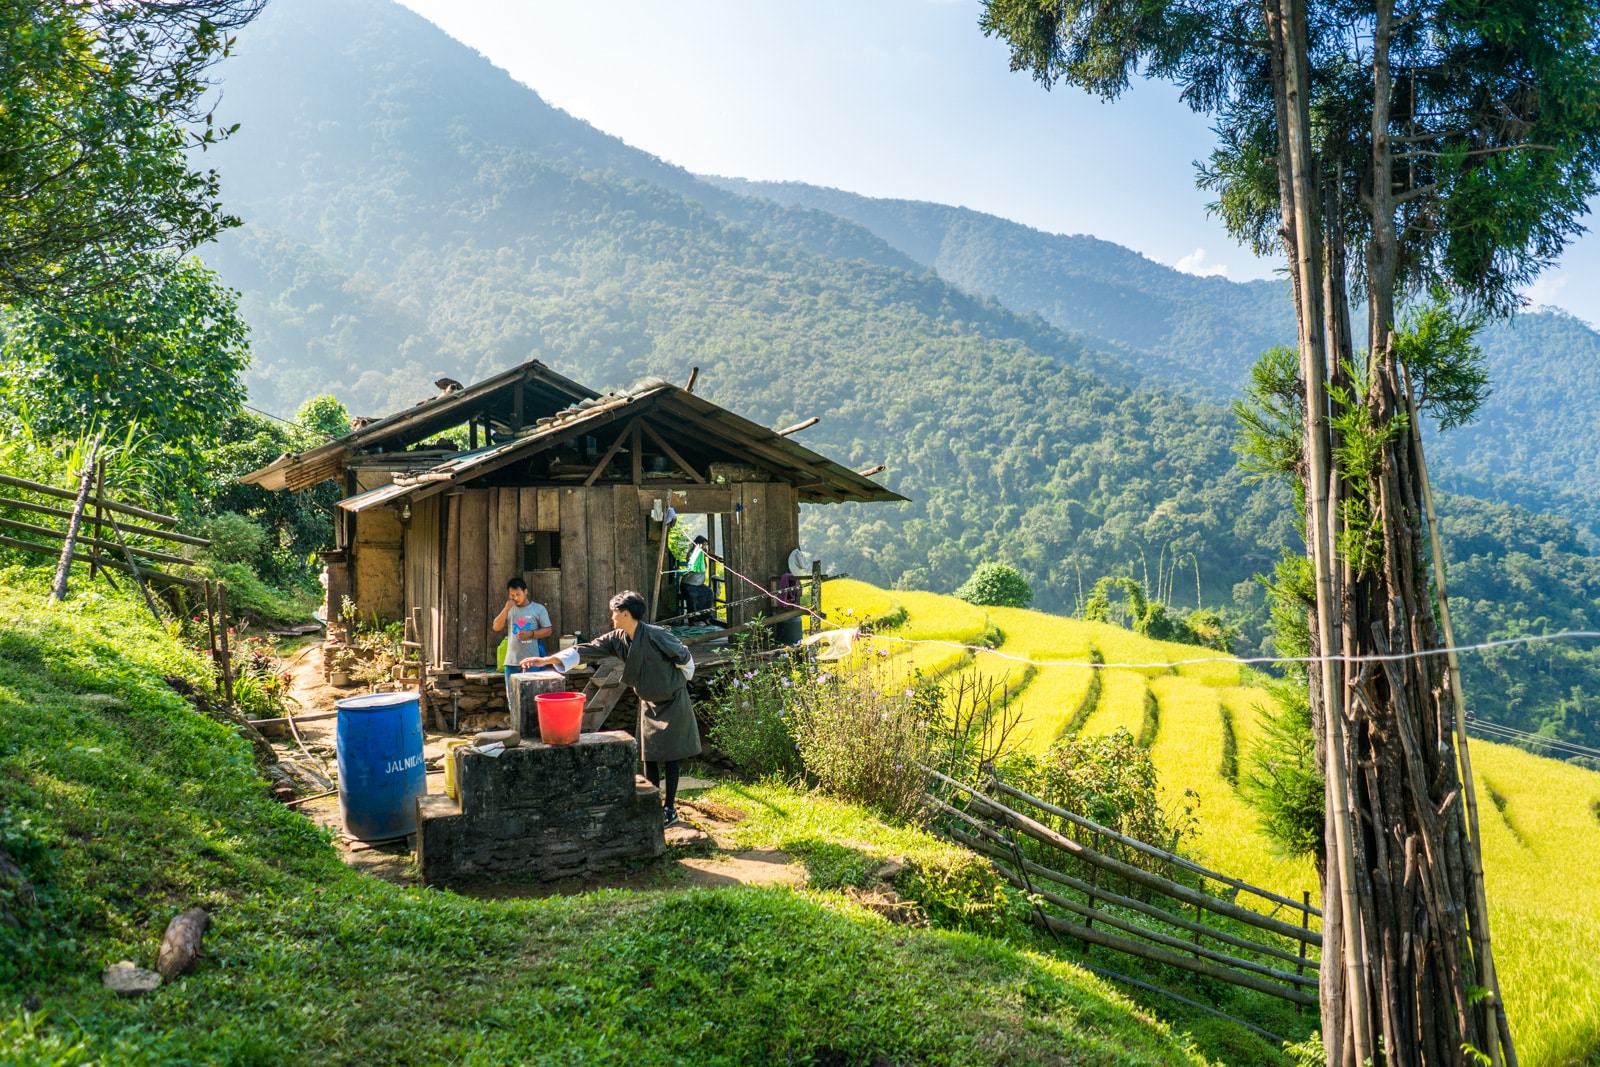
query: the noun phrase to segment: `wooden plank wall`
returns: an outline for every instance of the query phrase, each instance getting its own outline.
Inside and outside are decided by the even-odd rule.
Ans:
[[[419,609],[424,661],[430,665],[438,665],[445,657],[441,627],[442,605],[442,545],[445,517],[441,497],[432,497],[413,504],[411,519],[405,525],[403,556],[405,577],[405,603],[407,613],[413,607]]]
[[[724,516],[726,560],[732,569],[740,572],[767,589],[775,589],[778,576],[783,572],[789,554],[798,544],[798,505],[793,487],[786,483],[749,483],[732,485],[735,514]],[[730,625],[737,625],[751,621],[759,614],[772,614],[772,606],[763,600],[748,601],[759,592],[743,581],[730,575],[727,590]]]
[[[447,496],[443,512],[441,600],[452,608],[441,626],[444,636],[442,658],[463,669],[490,665],[503,635],[488,628],[504,602],[505,581],[520,568],[524,533],[545,530],[561,533],[562,569],[522,571],[533,599],[545,605],[559,634],[580,631],[587,637],[610,630],[607,602],[614,593],[630,588],[645,593],[656,555],[646,538],[646,515],[650,506],[633,485],[580,488],[517,488],[469,490]]]

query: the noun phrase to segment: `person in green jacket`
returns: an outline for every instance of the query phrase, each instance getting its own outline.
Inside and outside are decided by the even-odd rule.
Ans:
[[[629,590],[616,595],[608,602],[614,630],[551,656],[527,656],[520,661],[522,667],[552,667],[563,673],[580,663],[614,657],[624,661],[623,683],[634,690],[640,703],[640,745],[648,779],[663,790],[664,818],[669,825],[677,820],[675,804],[682,760],[701,754],[702,744],[687,685],[694,672],[694,661],[688,649],[668,629],[640,621],[647,608],[642,594]]]

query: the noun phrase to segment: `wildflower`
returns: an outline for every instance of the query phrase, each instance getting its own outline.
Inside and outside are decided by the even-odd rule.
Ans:
[[[787,709],[781,707],[777,712],[777,716],[780,720],[785,717],[787,713]]]
[[[848,616],[853,617],[854,613],[853,608],[846,608],[844,613]]]

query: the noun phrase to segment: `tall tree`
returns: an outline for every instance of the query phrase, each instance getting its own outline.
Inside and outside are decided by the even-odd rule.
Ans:
[[[202,149],[233,132],[216,123],[205,70],[229,52],[232,31],[253,17],[265,0],[120,0],[114,3],[86,3],[73,0],[0,0],[0,304],[31,298],[62,306],[79,290],[118,283],[119,273],[106,265],[134,268],[148,262],[140,253],[187,251],[237,222],[221,210],[216,172],[193,169],[190,149]]]
[[[1578,233],[1600,160],[1600,10],[1579,0],[1425,0],[1400,6],[1391,0],[1107,4],[1093,0],[987,0],[982,27],[1011,43],[1013,69],[1028,69],[1047,86],[1060,78],[1113,98],[1140,72],[1178,82],[1189,105],[1217,116],[1221,143],[1203,175],[1231,232],[1264,250],[1280,241],[1288,257],[1299,326],[1298,447],[1286,451],[1305,494],[1307,547],[1314,578],[1312,649],[1329,657],[1310,673],[1310,696],[1328,783],[1323,1020],[1330,1065],[1463,1063],[1479,1049],[1496,1062],[1516,1056],[1497,995],[1468,776],[1461,774],[1465,737],[1445,656],[1430,588],[1425,470],[1415,421],[1422,412],[1450,425],[1471,417],[1485,387],[1469,338],[1475,313],[1509,313],[1518,293]],[[1364,349],[1357,351],[1349,318],[1351,280],[1358,281],[1367,311]],[[1396,310],[1432,291],[1443,297],[1408,330]]]
[[[152,483],[145,487],[173,505],[206,485],[211,453],[228,420],[240,414],[246,395],[242,375],[249,362],[248,328],[238,314],[236,293],[222,286],[216,275],[193,258],[139,265],[134,281],[81,293],[70,311],[55,312],[34,304],[15,309],[4,320],[5,335],[0,347],[0,399],[39,436],[72,439],[91,429],[107,433],[110,442],[136,441]]]

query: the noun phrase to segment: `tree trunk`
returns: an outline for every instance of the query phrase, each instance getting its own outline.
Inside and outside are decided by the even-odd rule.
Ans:
[[[1487,947],[1487,924],[1469,876],[1476,842],[1467,833],[1451,724],[1453,696],[1442,655],[1381,662],[1369,657],[1439,649],[1424,547],[1420,444],[1405,427],[1407,386],[1392,352],[1399,257],[1392,169],[1389,49],[1394,31],[1393,0],[1377,4],[1373,38],[1374,84],[1370,182],[1361,199],[1371,230],[1366,249],[1368,357],[1361,382],[1353,380],[1340,189],[1342,161],[1319,160],[1311,139],[1307,0],[1279,0],[1265,8],[1279,125],[1279,176],[1285,239],[1294,286],[1304,387],[1304,481],[1307,499],[1307,546],[1316,576],[1313,652],[1353,658],[1311,665],[1311,698],[1327,785],[1322,1008],[1329,1067],[1462,1067],[1473,1049],[1512,1056],[1509,1038],[1495,1030],[1494,1006],[1469,1001]],[[1332,460],[1339,446],[1329,420],[1342,414],[1360,417],[1342,425],[1351,434],[1377,433],[1383,441],[1380,464],[1372,471],[1341,471]]]
[[[1278,114],[1287,120],[1279,136],[1280,184],[1286,167],[1294,233],[1290,267],[1295,280],[1301,370],[1305,392],[1304,421],[1307,507],[1306,535],[1316,580],[1317,599],[1312,648],[1321,655],[1337,655],[1341,645],[1335,629],[1334,530],[1338,486],[1331,463],[1326,384],[1327,364],[1323,316],[1323,275],[1318,255],[1320,215],[1315,177],[1315,153],[1311,141],[1307,14],[1304,0],[1279,0],[1282,78]],[[1357,898],[1356,860],[1351,823],[1350,787],[1343,718],[1342,675],[1338,662],[1313,663],[1311,703],[1324,737],[1328,837],[1325,888],[1337,888],[1338,899],[1324,895],[1324,913],[1339,910],[1339,941],[1325,938],[1322,970],[1324,1026],[1330,1067],[1360,1067],[1372,1058],[1369,990],[1362,976],[1362,909]]]

